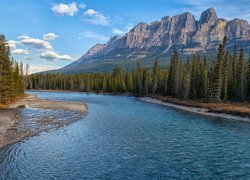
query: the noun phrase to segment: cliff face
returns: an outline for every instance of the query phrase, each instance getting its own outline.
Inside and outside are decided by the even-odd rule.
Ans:
[[[229,21],[225,19],[218,18],[214,9],[213,8],[209,8],[201,14],[201,18],[197,21],[193,15],[187,12],[182,14],[171,17],[167,16],[162,18],[161,21],[156,21],[149,24],[141,22],[123,36],[116,36],[111,38],[107,43],[102,45],[98,44],[92,48],[76,62],[79,63],[85,63],[107,59],[117,59],[118,56],[124,59],[132,59],[130,60],[142,59],[148,56],[169,54],[173,49],[177,49],[184,54],[191,54],[197,52],[206,52],[217,48],[219,43],[223,41],[224,36],[227,36],[228,42],[227,46],[232,47],[235,42],[240,42],[238,43],[244,46],[250,46],[250,27],[247,21],[239,19],[234,19]]]

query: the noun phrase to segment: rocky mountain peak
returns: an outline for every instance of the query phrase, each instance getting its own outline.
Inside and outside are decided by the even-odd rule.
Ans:
[[[98,44],[91,48],[83,57],[78,60],[75,66],[79,66],[77,63],[94,62],[105,60],[136,60],[150,58],[155,58],[155,56],[167,56],[175,49],[186,55],[198,52],[207,53],[205,52],[210,52],[218,48],[218,44],[223,41],[224,37],[226,36],[228,40],[228,47],[233,47],[235,42],[247,50],[250,49],[250,26],[248,22],[237,18],[228,21],[227,19],[218,18],[214,8],[209,8],[202,13],[198,22],[191,13],[187,12],[172,17],[168,16],[163,17],[160,21],[155,21],[149,24],[142,22],[138,24],[123,36],[114,36],[105,44]]]
[[[104,49],[106,46],[105,44],[96,44],[96,45],[89,49],[89,50],[85,55],[85,57],[88,57],[93,55]]]
[[[147,23],[141,22],[140,23],[135,26],[135,27],[130,30],[130,32],[135,33],[141,33],[146,31],[148,26],[149,26]]]
[[[199,22],[199,24],[204,24],[206,23],[211,24],[215,24],[218,19],[216,12],[214,8],[210,8],[206,10],[201,14],[201,16]]]

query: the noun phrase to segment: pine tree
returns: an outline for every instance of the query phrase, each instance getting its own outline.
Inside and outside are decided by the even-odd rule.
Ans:
[[[189,98],[190,94],[191,76],[190,68],[189,59],[185,64],[181,71],[183,71],[183,73],[181,79],[181,83],[180,87],[182,91],[181,96],[181,97],[185,99]]]
[[[240,100],[244,100],[245,98],[245,88],[244,83],[245,79],[244,68],[244,59],[243,48],[241,48],[240,51],[238,66],[237,76],[238,82],[239,96]]]
[[[128,69],[125,76],[125,81],[127,92],[133,92],[133,80],[132,73],[128,72]]]
[[[175,96],[176,97],[179,93],[179,67],[178,54],[176,50],[174,50],[174,52],[172,56],[171,55],[171,60],[170,64],[168,80],[168,91],[171,96]]]
[[[193,57],[193,60],[191,74],[191,82],[190,97],[193,99],[197,99],[199,95],[199,93],[200,79],[199,73],[200,69],[199,70],[200,66],[200,61],[198,56],[197,58],[195,54]]]
[[[143,95],[147,95],[149,90],[148,79],[148,72],[145,68],[143,71]]]
[[[199,82],[200,86],[200,91],[199,95],[200,93],[200,98],[203,99],[207,99],[208,97],[209,85],[208,70],[207,60],[205,56],[203,62],[204,63],[200,63],[200,81],[199,79],[200,83]]]
[[[247,66],[247,70],[246,68],[247,74],[247,96],[249,99],[250,95],[250,53],[249,56]]]
[[[135,93],[138,94],[142,94],[143,90],[142,83],[142,70],[138,61],[137,62],[137,66],[135,74],[134,78],[135,76],[134,84],[135,82],[134,88],[135,86]]]
[[[174,69],[172,68],[174,68],[173,63],[174,65],[173,56],[174,55],[171,55],[170,66],[169,64],[168,78],[166,88],[167,88],[166,93],[166,95],[171,95],[171,93],[173,90],[173,73]]]
[[[154,64],[153,71],[153,83],[152,81],[153,84],[152,91],[154,95],[157,90],[159,82],[158,83],[159,76],[158,78],[159,74],[159,69],[158,62],[158,58],[157,58]]]
[[[227,101],[228,99],[228,86],[229,72],[228,74],[229,70],[229,53],[227,52],[224,59],[223,66],[223,71],[222,76],[223,74],[223,79],[222,84],[223,82],[222,89],[222,97],[223,101]]]
[[[11,78],[11,63],[9,57],[9,49],[7,46],[7,42],[5,38],[5,36],[1,35],[0,38],[0,50],[1,56],[0,58],[2,62],[2,67],[1,71],[2,75],[2,81],[1,94],[2,102],[0,103],[6,103],[10,101],[11,97],[10,96],[11,90],[10,83],[9,85]]]
[[[230,99],[234,99],[237,98],[238,91],[237,86],[237,67],[238,63],[237,50],[237,46],[235,42],[234,49],[233,57],[232,68],[232,75],[230,79],[229,85],[230,89],[229,94]]]
[[[217,58],[217,62],[215,67],[214,82],[214,86],[212,98],[213,101],[221,101],[221,97],[222,83],[222,76],[223,60],[224,52],[224,48],[222,44],[220,44],[218,50]]]

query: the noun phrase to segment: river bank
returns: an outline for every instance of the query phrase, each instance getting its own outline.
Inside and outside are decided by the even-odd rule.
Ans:
[[[3,108],[0,108],[0,148],[1,148],[9,144],[15,143],[22,140],[26,138],[37,134],[43,131],[46,131],[54,128],[58,128],[71,123],[78,120],[85,115],[88,109],[86,105],[81,103],[75,102],[58,101],[41,99],[34,95],[28,95],[23,98]],[[63,119],[63,117],[70,117],[67,119]]]
[[[204,114],[219,117],[230,117],[230,119],[241,119],[245,120],[245,119],[250,121],[250,103],[246,102],[230,102],[226,103],[220,102],[214,103],[216,102],[210,102],[206,103],[196,100],[187,100],[176,98],[165,96],[163,96],[159,94],[150,94],[146,96],[145,96],[154,99],[159,100],[168,104],[168,106],[177,105],[178,105],[178,108],[183,110],[186,109],[186,110],[194,112],[194,108],[196,112],[201,114],[201,112]],[[111,95],[132,96],[136,96],[131,93],[106,93],[98,92],[100,93],[92,92],[88,92],[90,93],[106,95]],[[76,91],[59,90],[33,90],[31,91],[54,92],[75,92]],[[141,98],[143,96],[137,96],[140,100],[144,99],[144,96]],[[159,103],[158,101],[155,102]]]
[[[249,115],[250,109],[247,104],[245,107],[243,104],[239,105],[228,104],[224,103],[201,103],[196,101],[188,100],[182,100],[174,98],[169,97],[157,96],[152,96],[150,97],[140,97],[139,99],[146,102],[158,104],[163,105],[170,107],[171,107],[185,111],[207,116],[224,118],[232,120],[250,121],[250,117]]]

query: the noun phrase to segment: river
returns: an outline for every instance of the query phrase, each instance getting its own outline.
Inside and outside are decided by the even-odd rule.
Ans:
[[[181,111],[163,106],[143,102],[134,97],[61,92],[27,92],[31,94],[36,94],[41,98],[70,101],[84,102],[88,105],[89,111],[81,120],[59,129],[41,133],[40,134],[4,148],[0,150],[0,179],[90,179],[208,179],[250,179],[250,123],[233,121],[216,118],[211,118]]]

